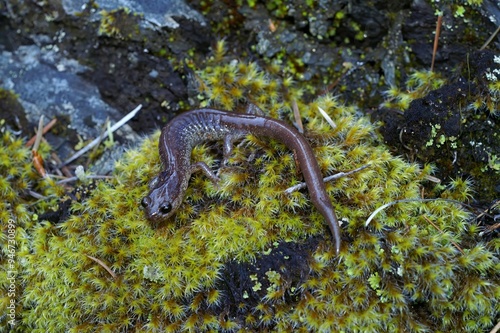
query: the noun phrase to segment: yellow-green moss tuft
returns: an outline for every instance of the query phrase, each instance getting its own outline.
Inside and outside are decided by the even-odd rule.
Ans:
[[[411,74],[406,82],[406,90],[402,91],[396,87],[390,88],[386,93],[387,100],[383,104],[384,107],[397,109],[402,111],[407,110],[411,102],[416,99],[426,96],[430,91],[435,90],[443,86],[447,82],[439,73],[432,71],[417,71]]]

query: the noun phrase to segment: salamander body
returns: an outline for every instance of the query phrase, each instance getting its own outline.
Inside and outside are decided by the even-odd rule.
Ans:
[[[327,222],[335,241],[336,250],[339,254],[341,241],[338,221],[325,187],[320,169],[311,147],[304,137],[294,128],[281,121],[255,114],[260,111],[255,105],[249,105],[249,113],[243,114],[206,108],[189,111],[181,114],[170,121],[162,130],[159,142],[159,152],[164,168],[150,183],[150,193],[140,202],[145,209],[148,219],[155,222],[169,218],[181,204],[192,173],[201,170],[213,181],[218,182],[218,178],[205,163],[201,162],[192,164],[190,158],[193,147],[205,141],[224,140],[223,152],[225,161],[231,152],[233,141],[248,134],[273,138],[283,143],[294,152],[307,186],[312,202],[324,217]]]

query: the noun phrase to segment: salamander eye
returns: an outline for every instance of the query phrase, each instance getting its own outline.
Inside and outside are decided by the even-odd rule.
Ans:
[[[164,204],[159,208],[161,209],[159,209],[161,213],[165,215],[169,213],[170,213],[170,212],[172,208],[171,204],[169,203],[165,204]]]
[[[141,205],[143,208],[147,208],[151,203],[151,199],[148,197],[144,197],[141,201]]]

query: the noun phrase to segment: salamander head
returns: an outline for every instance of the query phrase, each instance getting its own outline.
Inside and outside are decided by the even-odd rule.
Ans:
[[[166,219],[173,215],[177,208],[181,205],[185,189],[178,174],[175,170],[173,173],[169,174],[162,172],[149,183],[150,193],[142,199],[141,204],[145,210],[148,220],[154,222],[158,222]]]

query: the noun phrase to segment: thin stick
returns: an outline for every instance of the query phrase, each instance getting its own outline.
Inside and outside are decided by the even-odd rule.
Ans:
[[[29,190],[28,193],[33,197],[37,199],[42,199],[46,200],[47,197],[44,196],[38,193],[31,190]]]
[[[58,173],[62,173],[63,174],[67,177],[72,177],[72,174],[67,166],[64,166],[59,169],[55,169],[58,170]],[[51,156],[58,165],[59,165],[62,163],[58,155],[54,152],[52,152]]]
[[[42,134],[43,135],[47,133],[57,122],[57,120],[58,119],[54,118],[48,124],[43,127]],[[34,144],[36,139],[38,136],[38,131],[37,134],[33,136],[30,140],[25,143],[25,147],[29,147]]]
[[[113,132],[122,126],[137,114],[137,113],[142,107],[142,105],[139,105],[114,125],[108,130],[103,133],[91,142],[85,147],[73,155],[68,159],[58,166],[59,168],[68,164],[81,156],[91,149],[103,139],[109,132]]]
[[[430,71],[432,72],[434,68],[435,57],[437,52],[438,44],[439,37],[442,24],[442,20],[443,16],[441,15],[439,15],[437,20],[436,27],[434,43],[433,48],[433,52],[432,56],[431,67]]]
[[[109,124],[110,124],[109,117],[107,117],[107,118],[99,136],[100,140],[96,143],[93,149],[91,154],[89,154],[88,158],[85,164],[86,169],[90,164],[91,162],[91,156],[97,152],[98,148],[105,136],[104,134],[107,133],[109,134]],[[108,129],[108,132],[105,131],[107,131]]]
[[[321,107],[318,107],[318,109],[320,113],[323,117],[330,125],[334,130],[335,128],[336,130],[337,126],[333,120],[331,118]]]
[[[495,333],[499,331],[500,329],[500,322],[498,322],[496,326],[489,332],[491,333]]]
[[[384,209],[393,205],[403,202],[411,202],[415,201],[424,202],[435,201],[440,200],[458,204],[465,206],[472,210],[472,207],[462,202],[456,200],[441,198],[424,199],[420,198],[415,198],[411,199],[406,199],[396,200],[383,205],[376,209],[368,218],[365,223],[365,226],[368,226],[369,224],[378,213]]]
[[[99,259],[95,258],[95,257],[84,254],[85,256],[94,261],[100,265],[114,278],[118,277],[117,276],[104,262]]]
[[[499,32],[500,30],[500,24],[495,31],[488,39],[479,50],[484,50],[495,37]]]
[[[440,232],[443,233],[444,233],[440,228],[429,219],[425,216],[423,216],[424,219]],[[465,254],[461,248],[453,241],[450,242],[453,244],[464,256]]]
[[[32,150],[36,152],[38,150],[41,140],[43,134],[43,130],[44,116],[42,115],[39,120],[38,129],[35,138],[34,146],[33,144]]]
[[[344,62],[342,65],[344,68],[341,74],[335,81],[320,92],[319,95],[324,95],[328,93],[337,86],[342,79],[350,72],[350,70],[354,68],[355,69],[353,64],[349,62]]]
[[[370,166],[370,164],[366,164],[356,169],[346,172],[340,172],[336,174],[323,178],[323,181],[326,182],[344,177],[360,171]],[[306,186],[308,185],[304,182],[299,183],[299,184],[292,186],[288,188],[284,191],[286,194],[289,194],[300,189],[308,187]]]
[[[492,211],[495,207],[500,205],[500,200],[497,201],[486,210]],[[484,211],[482,212],[478,215],[477,214],[476,219],[478,219],[485,215],[488,216],[492,217],[492,216]]]
[[[85,177],[89,179],[113,179],[114,177],[115,176],[97,175],[89,175]],[[78,179],[78,177],[74,176],[66,178],[60,180],[55,183],[60,184],[62,184],[71,182],[79,180]]]

